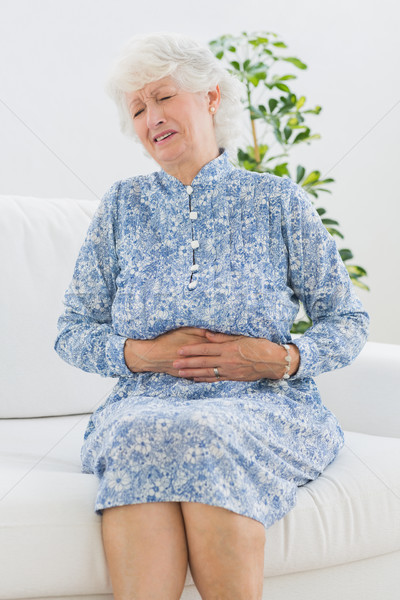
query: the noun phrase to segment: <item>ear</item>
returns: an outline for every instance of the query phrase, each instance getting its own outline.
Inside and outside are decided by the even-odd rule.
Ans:
[[[217,110],[220,103],[221,97],[220,89],[218,85],[216,87],[208,91],[207,96],[208,96],[209,108],[212,106]]]

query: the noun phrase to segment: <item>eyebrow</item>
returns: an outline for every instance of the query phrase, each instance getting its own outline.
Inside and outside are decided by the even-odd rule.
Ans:
[[[161,90],[164,88],[172,87],[172,84],[165,83],[156,88],[150,95],[150,96],[154,96],[155,95]],[[139,98],[134,98],[129,105],[130,107],[135,104],[142,102]]]

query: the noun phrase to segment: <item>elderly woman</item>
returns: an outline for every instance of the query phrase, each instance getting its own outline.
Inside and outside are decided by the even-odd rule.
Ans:
[[[323,405],[312,376],[347,365],[357,356],[366,340],[368,320],[333,241],[303,190],[289,179],[233,168],[226,151],[239,121],[240,97],[237,84],[207,49],[182,36],[159,34],[133,38],[112,72],[109,88],[120,110],[123,130],[136,136],[162,170],[116,182],[105,195],[90,226],[65,297],[65,312],[60,318],[56,350],[64,360],[84,370],[120,378],[107,400],[90,418],[82,451],[83,472],[96,474],[100,480],[95,509],[102,517],[103,540],[115,599],[180,599],[188,564],[202,599],[256,600],[262,597],[265,531],[295,505],[297,487],[315,479],[336,456],[343,444],[343,433],[335,417]],[[292,339],[290,331],[301,301],[314,324],[303,336]]]

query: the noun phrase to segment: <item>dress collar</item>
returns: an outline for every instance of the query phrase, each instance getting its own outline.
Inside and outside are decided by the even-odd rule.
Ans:
[[[220,153],[218,157],[205,164],[197,174],[190,185],[192,188],[198,185],[205,186],[215,184],[220,180],[227,177],[234,169],[233,165],[229,162],[229,157],[228,153],[224,148],[220,148]],[[162,170],[157,172],[163,182],[164,183],[169,186],[186,188],[186,186],[176,178]]]

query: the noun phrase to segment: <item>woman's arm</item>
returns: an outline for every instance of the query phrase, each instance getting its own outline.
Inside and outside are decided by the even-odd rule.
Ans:
[[[72,280],[65,294],[64,301],[65,309],[58,321],[58,336],[55,342],[55,349],[63,360],[86,371],[112,377],[133,375],[126,365],[124,358],[125,337],[116,334],[112,326],[111,309],[116,290],[116,280],[119,270],[115,244],[115,231],[117,200],[120,186],[116,182],[103,198],[92,220],[77,259]]]
[[[352,283],[332,237],[327,231],[306,193],[298,185],[293,185],[292,192],[282,204],[282,230],[285,243],[288,251],[289,285],[297,297],[303,304],[307,314],[313,320],[313,325],[299,338],[292,341],[300,350],[300,366],[292,378],[312,377],[324,372],[343,367],[351,363],[359,353],[367,340],[368,332],[369,318],[356,294]]]

